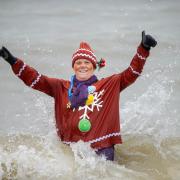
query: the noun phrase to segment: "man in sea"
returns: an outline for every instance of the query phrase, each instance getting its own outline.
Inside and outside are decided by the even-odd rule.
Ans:
[[[33,68],[24,63],[24,61],[12,55],[7,48],[3,47],[0,50],[0,56],[11,65],[12,69],[16,76],[22,80],[27,86],[45,93],[53,98],[55,103],[55,113],[57,132],[62,142],[66,144],[76,143],[80,140],[90,143],[91,147],[94,148],[98,155],[104,155],[107,160],[114,160],[114,145],[122,143],[120,128],[119,106],[120,92],[133,83],[141,74],[147,58],[149,55],[151,47],[155,47],[157,43],[155,39],[150,35],[146,35],[144,30],[143,32],[141,41],[133,58],[128,68],[121,72],[99,80],[94,73],[97,68],[99,69],[105,66],[105,59],[98,60],[91,47],[87,42],[81,42],[79,47],[72,56],[72,66],[74,73],[72,76],[70,81],[62,79],[51,78],[41,74]]]

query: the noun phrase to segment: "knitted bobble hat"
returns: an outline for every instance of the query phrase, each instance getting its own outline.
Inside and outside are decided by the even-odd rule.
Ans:
[[[93,52],[93,51],[88,43],[84,42],[81,42],[79,48],[73,55],[72,58],[72,67],[73,67],[76,60],[81,59],[85,59],[89,61],[93,64],[93,65],[96,70],[97,62],[98,64],[96,57]]]

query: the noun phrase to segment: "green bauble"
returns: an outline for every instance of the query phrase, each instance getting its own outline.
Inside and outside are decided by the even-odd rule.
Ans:
[[[89,120],[87,119],[81,119],[78,124],[78,127],[81,132],[88,132],[91,128],[91,124]]]

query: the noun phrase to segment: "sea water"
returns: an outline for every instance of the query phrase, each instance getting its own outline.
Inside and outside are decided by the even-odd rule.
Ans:
[[[67,146],[61,143],[57,136],[55,127],[53,99],[24,85],[12,72],[11,67],[0,58],[0,179],[37,180],[57,180],[95,179],[160,180],[180,180],[180,114],[179,110],[180,98],[180,44],[179,40],[180,34],[180,1],[156,0],[114,1],[109,0],[85,1],[81,0],[75,1],[56,0],[47,1],[0,0],[0,45],[5,46],[11,51],[13,55],[22,59],[41,73],[51,77],[69,79],[73,72],[71,67],[72,55],[78,47],[81,41],[89,42],[98,58],[105,58],[107,63],[105,68],[96,73],[99,79],[122,71],[127,68],[141,40],[141,33],[143,29],[157,39],[158,45],[152,51],[147,61],[142,74],[136,82],[121,93],[120,109],[123,144],[115,146],[115,162],[107,162],[104,157],[98,157],[87,143],[80,142]]]

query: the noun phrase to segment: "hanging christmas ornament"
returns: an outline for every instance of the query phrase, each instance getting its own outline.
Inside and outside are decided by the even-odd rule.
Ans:
[[[91,124],[89,120],[85,118],[83,119],[81,119],[78,124],[78,127],[81,132],[88,132],[91,128]]]
[[[88,86],[88,93],[91,94],[95,92],[96,88],[95,86]]]
[[[94,97],[91,93],[90,95],[89,93],[88,98],[86,101],[86,105],[91,105],[94,101]]]

